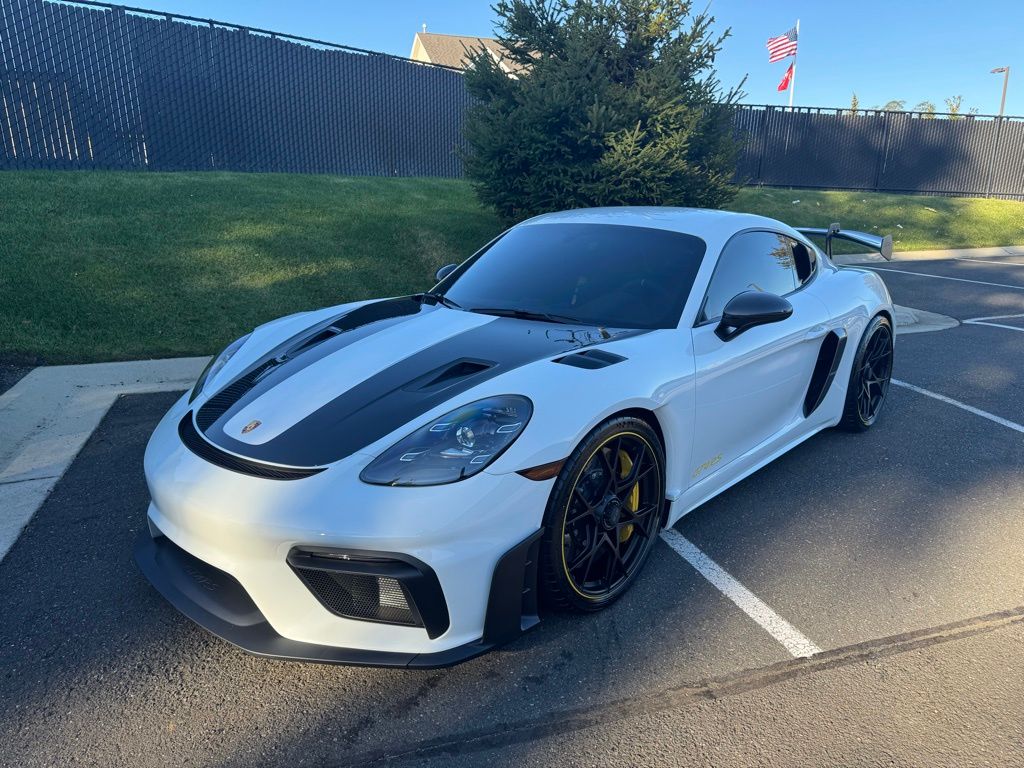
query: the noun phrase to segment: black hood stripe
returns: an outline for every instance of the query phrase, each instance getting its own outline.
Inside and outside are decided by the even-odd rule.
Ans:
[[[361,382],[264,444],[254,445],[238,441],[224,432],[223,426],[247,403],[292,374],[285,368],[268,375],[219,417],[205,433],[211,441],[231,452],[262,461],[301,467],[323,466],[347,457],[472,387],[528,363],[608,341],[647,332],[634,330],[604,331],[591,327],[573,327],[508,318],[497,318],[417,352]],[[429,307],[426,311],[457,311]]]
[[[271,350],[252,364],[240,375],[210,398],[196,413],[196,425],[204,432],[229,412],[233,413],[308,366],[348,345],[421,312],[434,310],[409,296],[366,304],[348,312],[330,318],[302,331]]]

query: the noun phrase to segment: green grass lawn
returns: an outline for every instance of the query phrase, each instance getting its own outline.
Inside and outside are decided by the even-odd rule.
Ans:
[[[0,361],[53,364],[211,353],[255,325],[288,313],[368,297],[395,295],[427,288],[438,265],[461,260],[501,229],[496,217],[478,207],[468,183],[450,180],[218,173],[4,172],[0,173]],[[731,208],[766,214],[795,225],[820,226],[839,220],[846,227],[894,234],[897,249],[1024,244],[1024,203],[996,200],[904,196],[861,193],[743,189]]]

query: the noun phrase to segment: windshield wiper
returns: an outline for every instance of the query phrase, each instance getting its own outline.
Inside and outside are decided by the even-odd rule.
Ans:
[[[518,309],[502,308],[486,308],[474,307],[467,310],[476,313],[493,315],[501,317],[511,317],[528,320],[536,320],[561,324],[592,325],[576,318],[562,315]]]
[[[424,300],[429,299],[443,306],[453,309],[464,309],[461,305],[442,294],[434,292],[421,292],[413,295],[413,298],[418,300],[422,303]]]

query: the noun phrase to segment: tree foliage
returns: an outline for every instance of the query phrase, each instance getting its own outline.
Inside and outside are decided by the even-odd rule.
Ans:
[[[858,114],[859,106],[859,99],[857,96],[856,92],[852,92],[850,104],[850,114],[854,115]]]
[[[945,100],[950,120],[964,119],[964,107],[962,95],[956,95]],[[979,112],[977,108],[970,108],[966,114],[971,115],[975,115]]]
[[[937,111],[934,103],[928,100],[924,100],[915,105],[912,111],[921,113],[922,117],[926,119],[934,119]]]
[[[733,106],[742,94],[738,87],[723,92],[712,65],[729,31],[717,36],[710,30],[714,19],[705,13],[693,13],[691,0],[499,0],[496,5],[498,42],[509,52],[505,65],[484,51],[475,52],[465,80],[476,103],[468,115],[464,131],[470,148],[464,155],[466,171],[481,200],[509,222],[551,210],[606,205],[638,204],[719,207],[734,197],[733,177],[738,147],[732,124]]]

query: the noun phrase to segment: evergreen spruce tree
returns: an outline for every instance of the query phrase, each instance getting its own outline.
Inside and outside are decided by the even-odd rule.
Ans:
[[[465,168],[481,200],[509,222],[547,211],[603,205],[665,205],[719,207],[733,198],[737,189],[732,184],[738,148],[733,126],[733,106],[742,94],[738,87],[723,92],[712,66],[729,31],[716,36],[710,29],[714,19],[705,13],[693,14],[691,0],[499,0],[496,5],[498,40],[509,53],[503,65],[486,52],[477,51],[465,76],[469,92],[477,101],[467,116]]]

